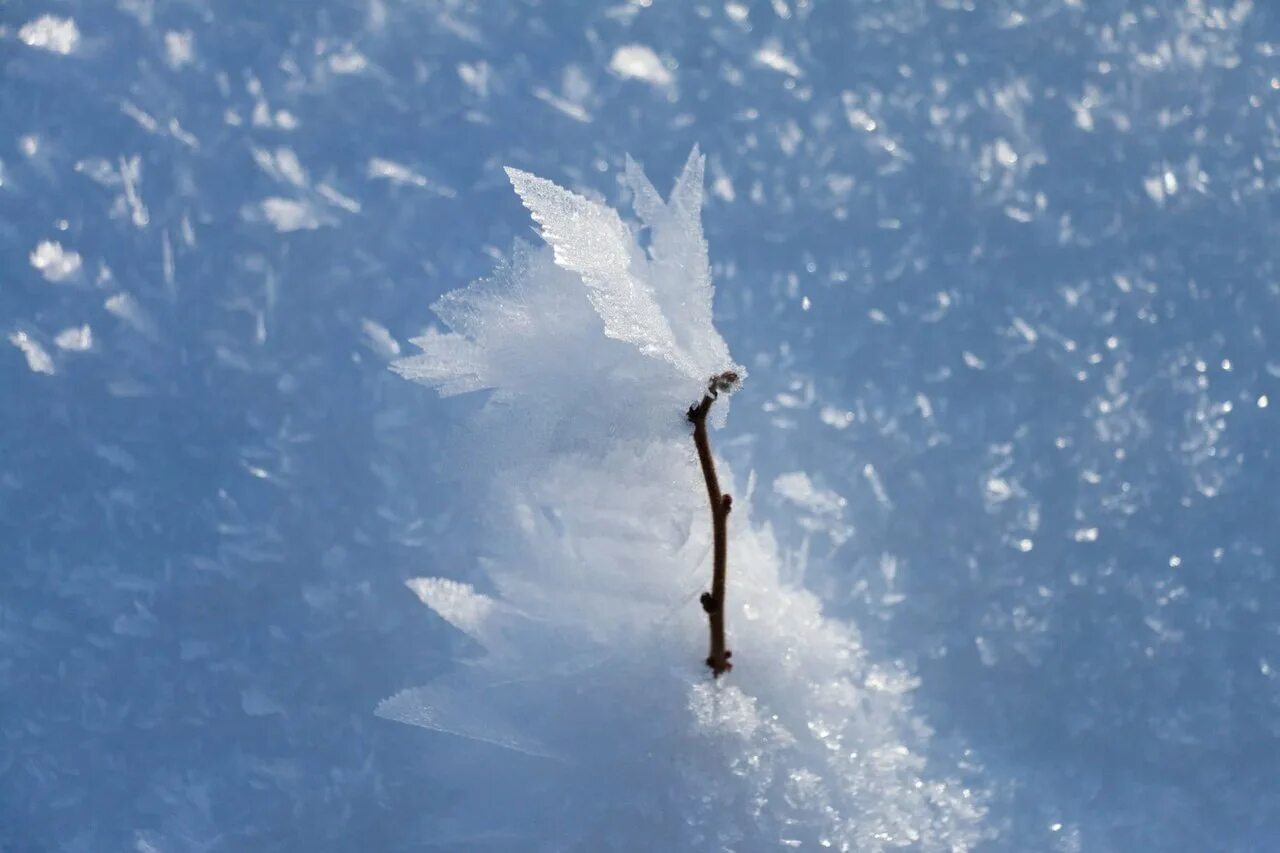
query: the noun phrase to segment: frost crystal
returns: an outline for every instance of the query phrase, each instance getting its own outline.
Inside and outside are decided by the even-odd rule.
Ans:
[[[730,523],[729,633],[737,668],[715,683],[704,668],[706,622],[697,598],[710,577],[711,530],[684,412],[703,395],[710,377],[730,369],[742,374],[712,323],[712,283],[701,226],[703,159],[695,149],[665,201],[630,159],[625,172],[637,214],[650,236],[647,252],[616,211],[522,171],[507,172],[549,247],[517,245],[512,259],[496,276],[445,296],[433,307],[450,331],[431,330],[414,340],[423,354],[395,361],[392,368],[447,395],[486,390],[490,394],[465,433],[478,449],[465,457],[465,479],[482,484],[475,509],[484,531],[474,544],[478,570],[465,580],[414,578],[408,585],[433,612],[477,643],[480,654],[426,687],[402,691],[378,706],[382,716],[468,739],[482,754],[451,780],[487,803],[458,838],[501,832],[521,849],[614,850],[777,849],[781,844],[864,851],[901,847],[924,850],[968,850],[984,836],[980,798],[933,765],[928,730],[909,708],[913,676],[899,667],[868,662],[853,627],[823,618],[817,598],[780,580],[780,555],[769,528],[752,523],[750,500],[736,501]],[[721,481],[732,491],[732,474],[721,460]]]
[[[80,33],[74,20],[50,15],[45,15],[26,24],[18,31],[18,38],[30,47],[42,49],[58,54],[67,55],[76,51],[80,42]]]
[[[619,47],[614,53],[609,66],[610,70],[622,77],[627,78],[644,80],[656,86],[666,86],[673,82],[673,76],[652,49],[643,45],[634,44]]]
[[[664,201],[637,166],[628,160],[627,175],[638,214],[652,236],[647,254],[616,211],[526,172],[508,168],[511,182],[539,226],[550,251],[517,244],[512,261],[493,278],[444,296],[433,308],[452,332],[428,332],[413,341],[424,353],[392,365],[401,375],[435,386],[445,395],[494,388],[500,401],[537,399],[533,408],[562,424],[587,408],[582,395],[590,388],[634,401],[627,415],[642,423],[648,413],[663,412],[665,420],[675,420],[699,398],[711,377],[730,369],[745,376],[745,370],[731,361],[727,346],[711,322],[712,285],[700,220],[704,158],[694,149],[668,200]]]
[[[42,241],[30,254],[29,259],[32,267],[39,271],[47,281],[55,283],[65,282],[74,278],[81,272],[82,260],[78,253],[64,249],[61,244],[55,241]]]
[[[46,350],[38,342],[22,331],[15,331],[8,336],[8,340],[24,354],[29,368],[32,372],[52,375],[56,372],[53,362]]]

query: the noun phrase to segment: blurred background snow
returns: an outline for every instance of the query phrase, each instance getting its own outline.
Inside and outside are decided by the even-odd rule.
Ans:
[[[465,644],[403,589],[406,577],[465,573],[470,520],[451,510],[457,468],[442,453],[444,427],[475,402],[439,400],[386,371],[439,295],[485,273],[529,225],[500,168],[511,165],[617,202],[626,151],[665,189],[695,141],[708,155],[707,231],[717,283],[717,325],[751,374],[718,445],[739,471],[757,471],[759,506],[830,613],[855,621],[875,657],[902,662],[920,677],[915,701],[945,746],[964,745],[994,786],[995,850],[1269,850],[1280,835],[1280,580],[1275,420],[1280,402],[1280,258],[1275,200],[1280,184],[1280,7],[1246,0],[950,0],[562,3],[7,0],[0,8],[0,850],[417,850],[458,802],[438,772],[475,749],[372,717],[377,700],[441,672]]]

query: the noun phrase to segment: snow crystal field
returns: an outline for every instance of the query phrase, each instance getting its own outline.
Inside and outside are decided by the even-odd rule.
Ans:
[[[1276,451],[1280,341],[1280,6],[1255,0],[963,0],[555,3],[358,0],[264,4],[145,0],[7,0],[0,11],[0,851],[576,850],[1267,851],[1280,847],[1280,491]],[[726,613],[734,670],[714,680],[705,665],[712,526],[686,411],[729,368],[745,381],[712,404],[710,437],[731,509]]]

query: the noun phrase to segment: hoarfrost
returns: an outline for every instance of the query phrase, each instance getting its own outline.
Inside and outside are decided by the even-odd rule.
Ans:
[[[833,492],[818,488],[805,472],[792,472],[776,478],[773,485],[774,491],[782,497],[802,508],[817,514],[839,514],[846,504],[846,500]]]
[[[519,806],[506,828],[492,809],[462,810],[476,821],[458,832],[518,830],[529,848],[613,850],[642,834],[652,849],[702,849],[712,842],[745,850],[805,843],[859,851],[908,846],[923,850],[967,850],[986,834],[982,798],[926,759],[930,733],[908,704],[917,679],[899,665],[870,663],[852,626],[824,618],[816,597],[782,580],[782,559],[769,528],[752,522],[750,492],[733,506],[728,621],[737,669],[713,683],[700,662],[707,624],[696,599],[710,574],[711,533],[684,411],[704,393],[709,376],[736,367],[712,321],[710,272],[700,222],[703,160],[695,150],[665,202],[632,161],[625,171],[637,214],[652,236],[647,253],[616,211],[524,172],[508,170],[550,249],[519,244],[494,277],[446,295],[433,308],[449,331],[430,330],[414,340],[423,354],[393,362],[393,369],[446,395],[486,389],[491,392],[459,440],[477,448],[465,458],[465,479],[478,483],[477,585],[445,578],[416,578],[407,584],[429,608],[480,644],[479,656],[426,687],[402,691],[379,705],[378,715],[503,748],[452,781],[487,802],[509,800]],[[778,489],[838,523],[844,500],[793,474]],[[552,757],[531,786],[527,768],[496,769],[501,761],[530,761],[529,756]],[[722,482],[733,491],[733,473],[720,461]],[[546,817],[567,811],[577,817],[569,824]]]
[[[393,368],[405,376],[435,386],[445,395],[493,388],[496,402],[532,401],[531,420],[542,426],[529,436],[556,434],[560,440],[593,440],[601,434],[646,433],[660,423],[679,424],[679,415],[702,396],[710,377],[731,370],[745,376],[745,369],[731,361],[727,346],[711,323],[711,282],[700,223],[702,158],[695,150],[668,200],[664,202],[634,164],[627,168],[638,210],[653,236],[647,255],[616,211],[529,174],[509,168],[508,173],[551,248],[538,250],[518,242],[511,259],[493,278],[443,296],[433,308],[451,331],[429,330],[412,341],[424,354],[395,362]],[[632,401],[628,409],[585,405],[586,396],[599,392]],[[727,405],[720,404],[715,417],[722,419]]]
[[[15,331],[8,336],[8,340],[21,351],[26,359],[29,369],[33,372],[51,375],[55,373],[54,365],[47,351],[35,340],[26,333],[21,331]]]
[[[789,57],[782,53],[776,44],[770,43],[756,51],[755,58],[761,64],[771,69],[788,75],[792,77],[802,77],[802,72],[798,65]]]
[[[394,184],[412,186],[432,191],[444,197],[453,197],[456,193],[450,188],[438,185],[430,181],[423,175],[403,164],[385,158],[373,157],[368,161],[366,172],[369,178],[387,180]]]
[[[150,338],[155,338],[159,331],[153,318],[139,303],[133,296],[127,293],[118,293],[111,296],[104,302],[104,306],[107,311],[119,318],[136,331]]]
[[[92,329],[87,323],[77,327],[70,327],[58,333],[54,340],[55,344],[61,349],[74,352],[83,352],[92,348],[93,342]]]
[[[64,55],[74,53],[80,44],[80,33],[74,19],[45,15],[26,23],[18,32],[19,39],[29,46]]]
[[[619,47],[613,54],[609,67],[612,71],[622,77],[643,80],[657,86],[666,86],[673,82],[673,76],[653,50],[645,45],[632,44]]]
[[[77,252],[65,249],[61,244],[55,241],[41,241],[30,254],[29,259],[31,264],[47,281],[57,283],[68,281],[76,277],[82,268],[82,258]]]
[[[326,225],[332,224],[331,218],[324,216],[311,204],[297,200],[278,197],[270,197],[262,201],[260,208],[262,214],[278,232],[285,233],[303,230],[314,230]]]
[[[515,189],[542,229],[542,237],[554,248],[556,264],[581,276],[593,305],[604,321],[606,335],[636,345],[645,355],[668,358],[678,365],[674,336],[653,295],[652,285],[631,271],[631,263],[638,253],[631,247],[631,237],[615,211],[559,187],[547,180],[516,169],[508,169],[508,174]]]
[[[774,479],[773,492],[803,513],[800,519],[801,526],[806,530],[826,532],[835,545],[841,545],[852,537],[854,529],[843,521],[848,500],[831,490],[818,487],[805,472],[796,471],[784,474]]]
[[[492,599],[477,593],[471,586],[444,578],[414,578],[405,583],[420,600],[457,629],[478,639],[482,637],[483,625],[494,609],[494,603]]]
[[[165,33],[164,40],[166,59],[171,68],[177,69],[192,62],[194,58],[193,36],[190,30],[185,31],[169,31]]]
[[[366,318],[361,321],[361,328],[364,333],[366,342],[370,349],[384,358],[391,359],[401,354],[401,348],[399,344],[385,327],[374,321]]]

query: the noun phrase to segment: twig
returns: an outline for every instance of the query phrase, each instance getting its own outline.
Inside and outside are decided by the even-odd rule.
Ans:
[[[732,503],[731,495],[721,493],[707,432],[706,419],[711,407],[721,390],[730,390],[738,381],[738,375],[730,371],[712,378],[701,402],[688,410],[687,417],[694,427],[694,439],[706,485],[713,522],[714,564],[711,591],[703,593],[700,599],[703,609],[708,615],[710,634],[710,655],[705,659],[715,678],[732,669],[731,653],[726,647],[725,624],[725,603],[727,564],[727,522]]]

